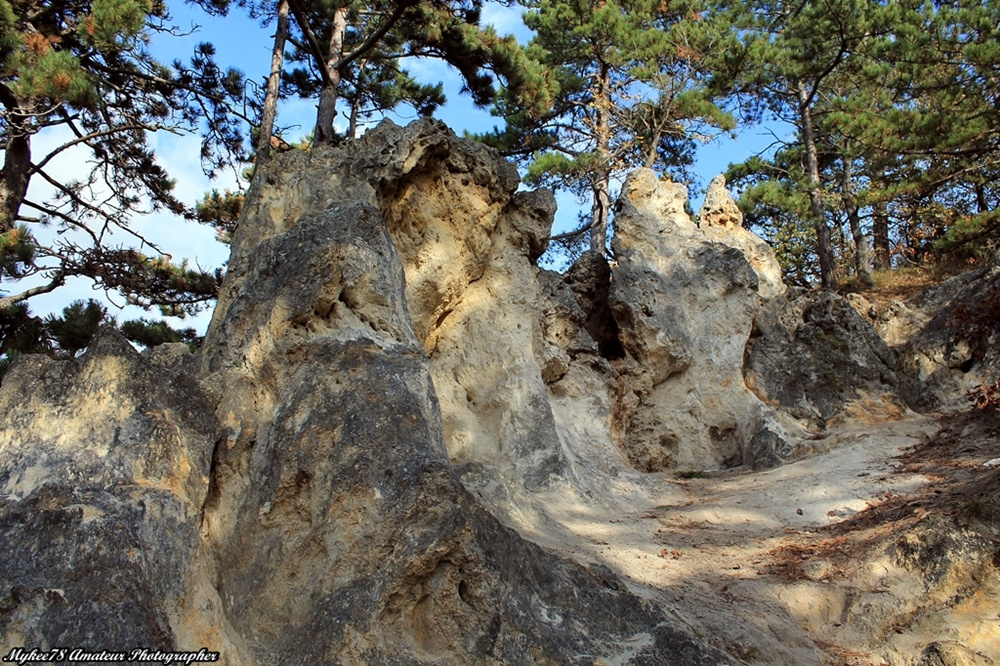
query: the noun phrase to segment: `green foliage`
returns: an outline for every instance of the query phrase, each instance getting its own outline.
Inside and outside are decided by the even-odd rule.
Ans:
[[[17,68],[19,74],[16,80],[10,85],[11,92],[19,98],[45,101],[51,104],[67,102],[77,106],[92,107],[96,102],[98,93],[80,63],[77,57],[70,53],[53,49],[44,38],[29,33],[22,46],[7,59],[7,67]]]
[[[711,52],[712,85],[736,90],[733,99],[747,122],[767,118],[792,124],[797,133],[768,160],[750,160],[732,182],[741,191],[754,225],[771,230],[792,229],[797,215],[811,220],[817,230],[830,229],[834,240],[848,237],[843,228],[848,225],[855,240],[873,240],[876,267],[941,259],[943,253],[971,261],[984,255],[973,246],[979,240],[988,249],[991,212],[1000,204],[999,178],[1000,119],[994,111],[1000,100],[993,57],[1000,55],[1000,8],[993,3],[860,2],[856,0],[802,3],[722,0],[712,9],[719,48]],[[818,257],[817,232],[810,234],[787,233],[779,242],[792,244],[778,250],[785,257]],[[863,247],[843,243],[830,249],[838,274],[862,270]],[[807,158],[812,149],[816,162],[814,176]],[[778,183],[767,193],[767,179]]]
[[[72,352],[85,346],[92,323],[104,317],[94,307],[75,304],[60,317],[40,321],[18,307],[35,295],[57,290],[72,276],[89,278],[96,288],[118,292],[129,302],[175,314],[193,313],[207,306],[215,297],[221,277],[220,271],[204,271],[156,254],[155,247],[132,229],[135,217],[161,210],[192,220],[196,213],[174,195],[174,181],[157,160],[149,137],[160,131],[203,134],[201,160],[207,173],[244,159],[244,121],[252,120],[253,100],[244,100],[244,75],[217,66],[212,45],[200,44],[188,64],[177,60],[168,66],[153,59],[146,45],[154,33],[169,37],[165,5],[147,0],[0,0],[0,281],[4,287],[0,304],[7,317],[0,346],[7,357],[18,351]],[[149,257],[127,247],[108,245],[111,237],[131,236],[137,245],[155,248]],[[27,196],[36,181],[55,192],[48,201]],[[35,277],[34,287],[18,290],[18,280]],[[70,170],[59,161],[71,153],[77,161]],[[236,109],[248,109],[252,116],[237,115]]]
[[[948,225],[944,235],[933,242],[933,249],[952,263],[959,262],[975,264],[985,261],[1000,245],[1000,228],[996,211],[980,215],[962,216],[957,218]]]
[[[702,57],[691,35],[700,29],[696,2],[666,3],[649,0],[612,0],[595,4],[570,0],[526,0],[525,24],[537,32],[525,53],[530,60],[540,64],[529,70],[532,80],[531,93],[505,91],[494,107],[494,114],[504,118],[507,126],[479,139],[522,161],[529,183],[570,191],[592,203],[590,222],[593,249],[604,252],[612,181],[629,168],[645,165],[685,178],[697,141],[734,127],[734,120],[718,106],[716,98],[706,89],[699,63]]]
[[[31,316],[28,306],[24,302],[0,309],[0,357],[9,359],[21,353],[42,353],[47,352],[52,348],[42,320]]]
[[[82,15],[77,31],[82,42],[100,51],[133,49],[146,26],[147,15],[153,10],[151,0],[91,0],[90,11]]]
[[[193,350],[200,344],[201,340],[194,329],[188,328],[179,330],[171,328],[165,321],[150,321],[144,318],[143,319],[127,321],[121,324],[120,330],[126,338],[135,343],[147,348],[167,343],[186,343]]]
[[[55,344],[59,350],[70,356],[74,356],[80,351],[88,347],[97,331],[107,315],[106,309],[97,302],[91,300],[86,302],[82,301],[75,301],[63,309],[61,318],[52,314],[44,319],[44,326],[48,336]]]
[[[0,235],[0,274],[16,278],[24,276],[29,271],[34,263],[36,252],[36,244],[29,229],[23,225],[19,225]]]
[[[501,37],[490,27],[480,27],[483,0],[438,0],[430,3],[413,0],[323,0],[306,3],[295,0],[290,2],[292,18],[288,49],[283,52],[281,97],[319,98],[317,143],[331,142],[337,104],[347,107],[348,138],[355,137],[360,123],[406,104],[422,115],[430,115],[445,102],[442,84],[417,81],[403,65],[403,58],[434,58],[446,61],[460,73],[466,91],[478,105],[485,106],[494,99],[496,78],[504,80],[509,88],[538,96],[537,90],[529,92],[541,77],[537,67],[533,69],[514,37]],[[235,3],[266,23],[276,19],[276,4],[242,0]],[[232,4],[226,0],[196,0],[208,10],[224,14]]]
[[[23,302],[0,310],[0,380],[15,359],[23,354],[43,354],[55,359],[73,359],[89,346],[99,329],[104,326],[118,326],[105,307],[93,300],[83,301],[78,300],[63,309],[61,315],[50,315],[44,318],[32,316],[27,305]],[[193,328],[175,330],[165,322],[141,319],[124,322],[118,329],[125,337],[135,343],[147,348],[166,343],[181,342],[188,344],[194,350],[202,341]]]
[[[224,243],[229,244],[235,231],[243,206],[245,198],[244,193],[227,190],[223,193],[215,189],[206,194],[196,205],[196,211],[198,222],[212,226],[215,230],[217,240]]]

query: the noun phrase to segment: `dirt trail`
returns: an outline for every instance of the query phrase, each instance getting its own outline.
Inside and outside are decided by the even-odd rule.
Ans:
[[[749,663],[793,665],[817,664],[863,666],[912,664],[896,646],[877,651],[866,632],[881,633],[879,626],[854,627],[856,608],[901,607],[891,595],[919,596],[918,581],[895,581],[892,591],[868,569],[854,571],[846,537],[839,538],[830,527],[886,502],[926,492],[936,479],[920,471],[907,471],[899,457],[907,449],[929,441],[941,427],[940,416],[896,413],[893,420],[874,421],[868,409],[844,420],[810,443],[814,455],[766,472],[737,471],[683,480],[662,474],[654,492],[641,493],[630,514],[562,503],[552,496],[545,501],[547,513],[568,530],[570,536],[547,544],[584,563],[608,566],[635,592],[675,609],[679,620],[707,639]],[[1000,661],[1000,633],[994,631],[978,640],[983,665]],[[913,649],[964,632],[915,629]],[[1000,597],[993,592],[982,607],[995,614],[1000,610]]]

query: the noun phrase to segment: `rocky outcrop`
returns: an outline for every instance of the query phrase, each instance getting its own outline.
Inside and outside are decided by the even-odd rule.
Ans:
[[[213,458],[214,483],[204,516],[204,533],[218,563],[219,587],[225,589],[232,625],[260,661],[280,661],[284,654],[315,662],[388,663],[393,660],[480,662],[572,661],[573,654],[621,652],[610,645],[646,631],[650,648],[697,653],[696,644],[668,628],[657,638],[662,617],[633,597],[604,586],[587,570],[544,553],[501,525],[464,489],[447,457],[428,362],[409,324],[404,296],[402,264],[377,208],[363,204],[338,205],[335,199],[327,210],[263,241],[211,347],[223,394],[216,413],[223,430]],[[597,627],[594,609],[605,607],[614,619],[611,625]]]
[[[773,252],[747,230],[721,179],[714,181],[697,224],[685,213],[686,190],[643,169],[629,176],[616,207],[615,263],[587,252],[563,275],[538,269],[556,205],[548,192],[520,192],[516,170],[491,151],[426,119],[403,129],[388,123],[343,146],[277,155],[248,194],[217,311],[200,354],[175,346],[139,353],[109,330],[79,359],[61,362],[26,356],[13,365],[0,390],[0,530],[10,555],[0,563],[0,632],[4,645],[217,650],[225,664],[288,663],[569,663],[700,664],[739,663],[692,635],[598,561],[561,559],[545,548],[594,515],[626,515],[667,481],[660,472],[772,467],[797,454],[808,429],[819,430],[852,400],[900,387],[896,357],[852,304],[836,295],[787,294]],[[921,557],[916,546],[899,556],[900,566]]]
[[[707,233],[694,224],[684,210],[687,194],[684,186],[659,181],[651,170],[639,170],[629,175],[618,203],[613,247],[618,263],[608,298],[629,363],[620,364],[621,402],[618,408],[622,426],[620,442],[637,468],[651,472],[673,469],[715,469],[759,462],[752,442],[766,428],[767,408],[745,385],[741,373],[744,349],[761,302],[758,273],[734,243],[719,242],[746,233],[741,229],[727,227],[725,233]]]
[[[743,228],[743,215],[725,186],[725,176],[719,175],[711,180],[702,208],[698,215],[698,225],[708,239],[739,250],[754,269],[758,279],[758,291],[763,298],[768,299],[784,294],[786,290],[782,277],[780,266],[774,253],[764,240]]]
[[[516,182],[489,151],[458,139],[430,121],[403,130],[387,124],[351,147],[280,156],[253,189],[234,242],[231,269],[204,350],[195,356],[173,347],[141,354],[110,332],[79,359],[62,363],[27,357],[11,367],[0,393],[6,407],[0,432],[0,526],[8,556],[0,565],[0,633],[4,645],[104,649],[215,650],[224,664],[287,663],[629,663],[712,664],[733,662],[672,623],[661,609],[635,596],[606,568],[559,559],[501,524],[465,484],[486,461],[526,488],[545,486],[566,469],[540,369],[534,364],[536,331],[530,326],[515,338],[539,290],[521,282],[542,245],[539,222],[552,213],[549,196],[515,193]],[[457,257],[432,244],[449,223],[469,225]],[[403,278],[421,270],[434,274],[434,261],[463,270],[449,282]],[[461,219],[432,206],[468,187]],[[450,326],[484,337],[464,353]],[[434,385],[466,392],[438,401]],[[521,252],[517,267],[502,258],[516,248]],[[525,345],[504,357],[500,343]],[[466,449],[457,434],[475,427]],[[497,298],[515,313],[504,320]],[[475,313],[494,318],[488,328]]]
[[[800,293],[792,298],[774,300],[766,305],[757,316],[745,353],[744,375],[747,385],[766,402],[802,421],[821,428],[852,400],[868,397],[895,396],[899,388],[895,355],[869,322],[860,316],[848,300],[831,291],[818,294]]]
[[[218,592],[200,585],[207,572],[200,535],[200,515],[208,493],[214,423],[211,398],[200,381],[199,363],[180,345],[162,347],[141,356],[116,332],[105,330],[81,359],[61,363],[39,356],[24,357],[13,364],[0,391],[3,419],[0,435],[0,535],[6,555],[0,559],[0,643],[9,648],[85,647],[130,650],[136,647],[170,651],[178,646],[210,646],[225,651],[234,664],[239,651],[227,641]]]
[[[900,393],[915,410],[927,410],[945,408],[963,402],[967,392],[982,384],[993,384],[1000,375],[1000,346],[998,342],[1000,314],[1000,252],[996,252],[982,268],[953,277],[930,289],[909,303],[893,302],[886,309],[869,305],[860,308],[895,351],[899,361],[901,380]]]

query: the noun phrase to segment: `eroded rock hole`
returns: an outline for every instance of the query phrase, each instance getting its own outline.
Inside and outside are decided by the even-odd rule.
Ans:
[[[458,586],[458,592],[459,596],[462,601],[470,606],[474,606],[471,596],[470,592],[469,587],[465,580],[460,580]]]

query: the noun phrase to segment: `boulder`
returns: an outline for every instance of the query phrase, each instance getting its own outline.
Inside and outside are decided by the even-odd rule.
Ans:
[[[787,299],[775,299],[765,305],[755,320],[752,334],[746,346],[744,372],[746,383],[761,399],[800,420],[821,429],[851,401],[863,397],[894,396],[899,389],[899,381],[895,371],[896,356],[867,320],[860,316],[848,300],[833,292],[800,292]]]
[[[978,385],[993,384],[1000,376],[1000,273],[1000,252],[995,252],[982,268],[953,277],[926,292],[908,306],[901,307],[899,312],[885,314],[883,327],[898,326],[900,321],[915,320],[915,324],[906,328],[906,334],[898,337],[894,346],[902,372],[901,394],[913,408],[922,411],[944,408],[964,402],[966,394]]]

